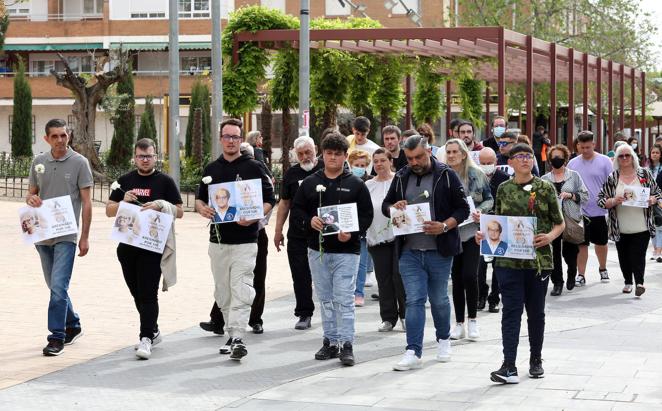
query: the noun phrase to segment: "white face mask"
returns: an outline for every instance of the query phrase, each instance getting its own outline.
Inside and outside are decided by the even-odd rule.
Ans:
[[[638,146],[638,145],[637,143],[633,143],[631,146],[633,150],[636,150]]]
[[[491,164],[482,165],[482,164],[478,166],[483,170],[483,171],[486,175],[491,176],[495,171],[495,165]]]

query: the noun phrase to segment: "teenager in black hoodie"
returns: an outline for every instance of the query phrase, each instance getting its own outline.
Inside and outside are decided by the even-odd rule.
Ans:
[[[231,354],[230,359],[239,360],[248,353],[242,340],[243,334],[249,319],[251,305],[255,296],[255,291],[253,287],[253,272],[256,263],[258,232],[258,219],[210,225],[210,237],[209,252],[215,285],[214,297],[225,318],[230,339],[220,350],[221,354]],[[221,141],[223,152],[219,158],[205,167],[196,202],[196,209],[200,215],[208,219],[213,218],[216,213],[215,209],[209,206],[208,185],[241,180],[261,179],[262,185],[263,211],[266,216],[275,203],[275,199],[271,179],[259,162],[247,154],[241,154],[240,147],[243,137],[241,120],[230,119],[221,123]],[[205,182],[206,177],[211,177],[211,181]]]
[[[308,260],[315,289],[321,308],[324,336],[322,348],[314,355],[317,360],[325,360],[338,357],[344,365],[354,365],[353,347],[355,310],[354,303],[354,293],[359,261],[360,237],[364,236],[373,219],[373,209],[369,191],[362,180],[344,168],[344,164],[347,159],[348,144],[346,138],[339,133],[335,132],[326,136],[320,145],[323,153],[324,168],[304,179],[295,197],[289,223],[305,227],[308,234]],[[323,221],[318,215],[317,208],[348,203],[356,203],[358,218],[359,231],[348,233],[342,232],[325,236],[320,244],[320,233],[323,229]]]

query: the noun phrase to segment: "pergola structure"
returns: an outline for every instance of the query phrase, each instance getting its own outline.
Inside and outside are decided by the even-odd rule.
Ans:
[[[575,82],[583,84],[582,107],[582,129],[589,129],[589,83],[602,84],[607,83],[607,101],[606,116],[602,101],[602,87],[596,87],[596,112],[598,149],[602,150],[602,123],[605,116],[609,136],[608,143],[612,147],[614,130],[623,130],[625,126],[624,109],[627,80],[630,87],[631,119],[630,123],[631,135],[634,136],[637,125],[635,88],[638,82],[641,90],[641,130],[646,130],[645,72],[615,62],[499,27],[463,27],[459,28],[395,28],[316,30],[310,30],[310,47],[315,49],[330,48],[356,53],[397,54],[412,56],[435,56],[453,59],[458,57],[475,59],[474,76],[488,82],[486,97],[486,127],[488,136],[490,127],[489,82],[497,84],[496,93],[498,97],[498,115],[506,116],[506,82],[526,83],[526,113],[534,113],[534,83],[550,83],[550,107],[556,107],[557,101],[556,92],[558,82],[567,82],[569,115],[567,127],[567,144],[571,147],[574,133]],[[233,63],[239,62],[241,43],[252,42],[263,48],[277,49],[288,45],[298,48],[299,30],[263,30],[265,31],[235,33],[233,40]],[[554,144],[557,140],[557,113],[553,108],[550,112],[550,138]],[[411,79],[407,76],[407,127],[411,125]],[[446,92],[447,127],[450,120],[450,80]],[[534,121],[526,121],[526,134],[532,136],[534,129]],[[614,95],[614,81],[619,82],[619,96]],[[621,109],[617,119],[614,115],[616,101]],[[650,139],[641,143],[646,147],[651,143]]]

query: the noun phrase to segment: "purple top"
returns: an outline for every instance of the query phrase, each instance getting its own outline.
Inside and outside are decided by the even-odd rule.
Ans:
[[[577,172],[581,177],[587,188],[589,194],[589,198],[582,208],[583,214],[588,217],[592,217],[603,216],[607,214],[607,210],[600,208],[597,204],[597,196],[606,180],[613,170],[612,160],[608,157],[596,152],[591,160],[586,160],[580,155],[571,160],[568,164],[568,168]]]

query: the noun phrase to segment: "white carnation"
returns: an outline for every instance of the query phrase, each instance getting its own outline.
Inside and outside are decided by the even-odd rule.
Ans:
[[[121,185],[116,181],[114,181],[111,185],[110,187],[112,191],[119,189],[121,189]]]
[[[35,171],[39,174],[43,174],[45,172],[45,168],[44,164],[39,164],[35,165]]]
[[[212,177],[210,176],[206,176],[202,178],[202,182],[205,184],[210,184],[212,181]]]

